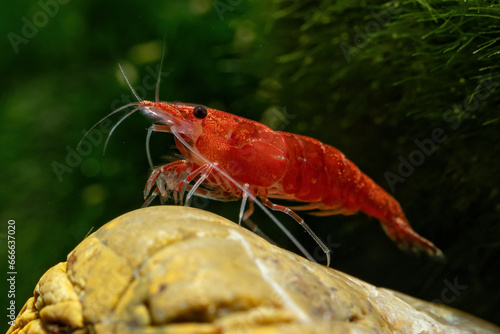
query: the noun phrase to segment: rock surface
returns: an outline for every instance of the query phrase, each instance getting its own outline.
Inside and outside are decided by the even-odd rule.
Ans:
[[[338,271],[308,261],[294,254],[271,245],[256,235],[221,217],[198,209],[173,206],[158,206],[134,211],[117,218],[104,226],[87,238],[70,253],[66,263],[60,263],[45,273],[34,290],[34,298],[30,298],[7,333],[163,333],[167,334],[208,333],[290,334],[325,333],[500,333],[500,329],[484,321],[453,309],[419,300],[391,290],[376,287]]]

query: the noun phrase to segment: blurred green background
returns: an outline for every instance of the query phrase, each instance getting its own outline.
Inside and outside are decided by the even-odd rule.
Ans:
[[[438,301],[499,324],[498,310],[500,306],[500,224],[499,64],[500,8],[498,1],[334,1],[192,0],[135,2],[51,1],[10,3],[2,11],[0,25],[4,37],[0,54],[2,88],[0,92],[1,188],[1,258],[7,259],[6,248],[7,221],[16,220],[16,307],[18,312],[31,295],[39,278],[49,268],[59,262],[91,231],[118,216],[141,207],[143,187],[150,172],[145,152],[146,119],[137,113],[118,126],[103,156],[104,139],[110,128],[94,131],[94,142],[75,152],[84,132],[115,108],[133,99],[119,72],[119,62],[143,98],[154,99],[154,81],[164,44],[166,49],[160,93],[160,99],[199,103],[257,120],[281,130],[308,135],[340,149],[367,174],[399,200],[415,230],[441,248],[448,258],[445,264],[399,251],[383,232],[376,220],[363,215],[316,218],[305,216],[307,223],[334,250],[332,266],[376,285],[392,288],[426,300]],[[156,165],[166,161],[163,156],[174,153],[172,135],[153,134],[152,153]],[[323,257],[314,243],[287,215],[275,214],[319,260]],[[254,216],[261,228],[283,247],[297,251],[261,211]],[[204,208],[236,221],[239,203],[209,202]],[[442,129],[447,138],[426,156],[414,141],[430,140],[435,129]],[[6,279],[2,279],[1,308],[8,307]],[[398,172],[403,159],[419,166]],[[2,271],[7,272],[7,260],[3,260]]]

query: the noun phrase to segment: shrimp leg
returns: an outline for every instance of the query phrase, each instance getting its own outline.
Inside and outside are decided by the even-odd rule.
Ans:
[[[174,189],[174,185],[176,185],[188,175],[190,171],[190,164],[185,160],[181,160],[156,168],[151,174],[145,186],[144,193],[145,202],[141,207],[147,207],[154,199],[159,194],[161,194],[162,203],[168,198],[168,192],[170,189]],[[174,200],[177,204],[178,198],[178,194],[175,189],[173,194]],[[156,182],[156,187],[149,197],[147,197]]]
[[[267,197],[260,196],[263,204],[272,210],[282,212],[288,215],[298,222],[310,235],[316,242],[325,253],[327,257],[327,266],[329,266],[330,260],[330,255],[331,251],[325,244],[310,228],[305,222],[302,218],[289,208],[285,206],[272,203]]]

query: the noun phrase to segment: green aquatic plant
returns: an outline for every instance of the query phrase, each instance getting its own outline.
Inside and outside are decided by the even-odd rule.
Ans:
[[[276,0],[266,28],[278,52],[269,78],[280,84],[273,97],[287,102],[288,112],[296,116],[287,131],[305,133],[337,147],[399,200],[413,224],[447,253],[448,261],[444,268],[429,265],[426,273],[428,290],[423,298],[439,295],[442,284],[433,285],[432,280],[442,282],[440,275],[456,275],[474,287],[473,291],[492,291],[496,285],[493,278],[499,267],[494,260],[500,253],[498,221],[500,197],[500,136],[498,130],[500,123],[500,5],[498,1],[414,1],[306,1]],[[461,303],[453,305],[487,317],[494,314],[494,299],[470,291],[461,297]],[[385,273],[361,272],[369,277],[388,279]],[[358,238],[373,244],[373,236],[363,236],[362,231]],[[405,280],[403,274],[396,279]]]

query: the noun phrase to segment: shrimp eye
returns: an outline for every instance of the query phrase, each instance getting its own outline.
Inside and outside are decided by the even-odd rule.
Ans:
[[[207,115],[207,109],[203,106],[195,106],[193,110],[193,114],[196,118],[201,119],[205,118]]]

